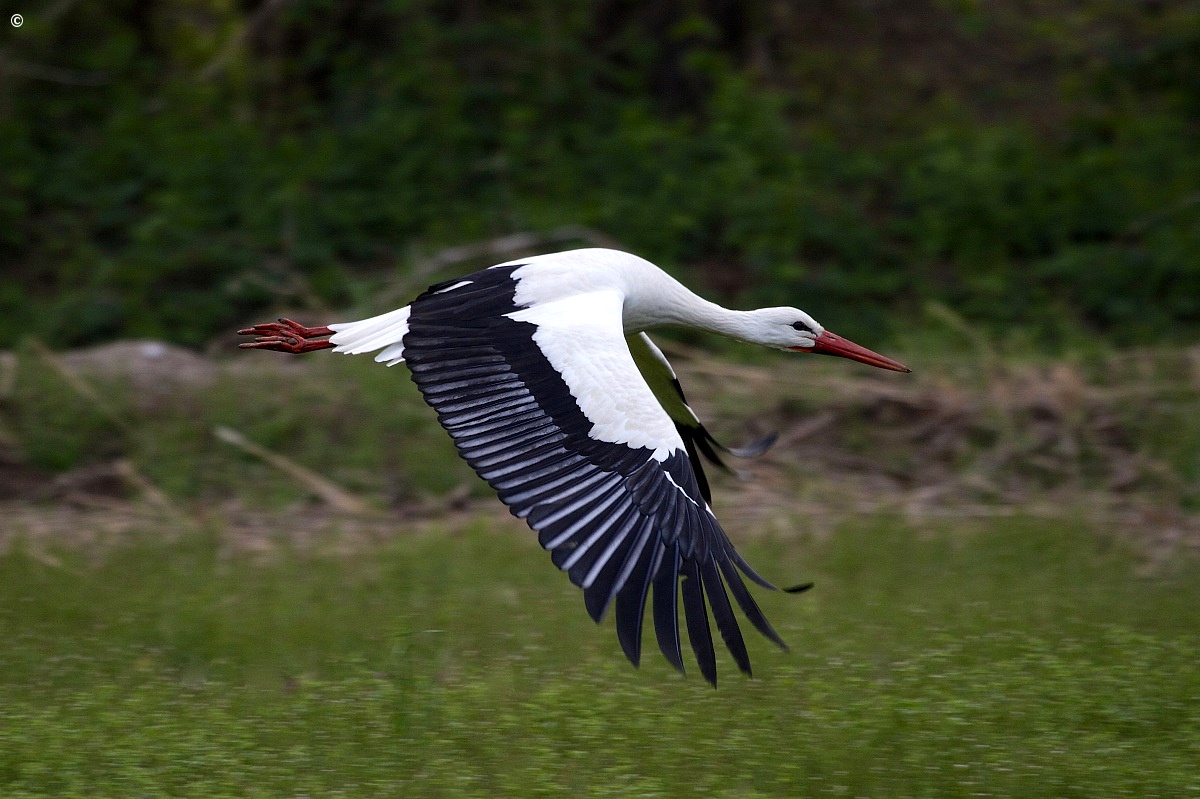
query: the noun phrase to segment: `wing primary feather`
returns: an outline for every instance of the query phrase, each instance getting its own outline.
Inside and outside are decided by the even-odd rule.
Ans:
[[[642,633],[645,607],[653,576],[658,569],[666,548],[658,542],[651,550],[644,551],[635,570],[630,576],[626,585],[617,595],[615,606],[615,619],[618,638],[623,651],[633,665],[638,666],[640,661]]]
[[[677,541],[670,548],[653,578],[653,616],[656,636],[659,647],[666,660],[681,673],[685,672],[682,658],[678,614],[678,598],[679,590],[678,581],[681,558],[679,545]]]
[[[711,685],[716,686],[716,668],[715,655],[702,583],[699,572],[699,562],[695,559],[688,559],[682,565],[681,571],[682,579],[681,586],[686,624],[690,643],[702,674]]]
[[[687,438],[694,443],[696,448],[712,463],[728,473],[732,473],[732,469],[722,460],[717,450],[728,451],[721,445],[702,426],[694,429]]]
[[[654,535],[652,520],[645,520],[640,529],[629,541],[628,545],[620,550],[620,557],[613,556],[607,566],[616,566],[608,571],[616,573],[610,579],[596,580],[592,586],[604,595],[599,611],[601,618],[626,584],[647,548],[647,544]]]
[[[733,455],[740,458],[752,458],[762,455],[774,445],[778,438],[778,432],[773,432],[741,447],[727,447],[723,449]]]
[[[602,620],[613,599],[623,586],[629,574],[622,568],[632,552],[640,552],[652,531],[652,520],[635,518],[611,538],[613,539],[593,564],[580,584],[584,589],[585,605],[593,619],[598,622]],[[575,572],[580,571],[577,565]]]
[[[739,669],[748,676],[752,676],[751,664],[745,643],[724,586],[714,561],[711,557],[699,567],[705,591],[709,598],[713,616],[726,646],[731,653]]]
[[[723,544],[723,549],[737,565],[740,570],[754,582],[770,590],[780,590],[779,588],[765,579],[754,570],[736,550],[727,538]],[[802,593],[812,588],[814,583],[808,582],[781,589],[786,593]]]
[[[717,441],[701,424],[692,425],[676,422],[677,429],[689,448],[689,454],[699,473],[699,463],[695,453],[701,454],[709,461],[729,474],[741,474],[730,467],[721,457],[722,453],[745,459],[756,457],[766,452],[778,438],[778,433],[772,433],[741,447],[728,447]]]
[[[742,611],[759,632],[784,650],[788,650],[787,646],[770,624],[745,585],[733,564],[724,560],[719,560],[719,565],[728,585],[730,590]]]
[[[571,577],[573,584],[580,585],[594,559],[599,556],[600,549],[593,549],[595,545],[611,531],[636,520],[636,510],[627,503],[614,509],[594,529],[572,526],[575,531],[558,532],[554,537],[553,546],[543,546],[551,552],[551,559],[556,567],[569,573],[575,569],[575,576]]]
[[[761,586],[770,590],[779,590],[776,586],[757,573],[749,564],[737,551],[726,537],[722,544],[722,548],[729,559],[733,561],[742,572],[754,582]]]

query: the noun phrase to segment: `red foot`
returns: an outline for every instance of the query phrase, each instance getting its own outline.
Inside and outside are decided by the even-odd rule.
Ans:
[[[276,322],[259,324],[249,328],[238,330],[239,335],[256,335],[255,341],[240,344],[239,348],[270,350],[298,354],[333,347],[331,342],[320,337],[333,335],[334,331],[327,327],[305,327],[290,319],[281,318]]]

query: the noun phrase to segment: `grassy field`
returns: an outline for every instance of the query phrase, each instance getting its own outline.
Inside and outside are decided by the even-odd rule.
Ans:
[[[1200,560],[1195,559],[1200,429],[1195,402],[1199,363],[1190,351],[1103,353],[1056,363],[1002,359],[982,345],[971,357],[917,357],[912,379],[885,381],[826,362],[752,365],[688,354],[676,363],[714,430],[734,444],[768,428],[782,431],[781,444],[753,465],[755,480],[716,479],[717,510],[749,560],[781,584],[816,581],[809,594],[759,596],[792,652],[749,641],[757,677],[747,681],[722,655],[719,690],[670,670],[649,640],[640,671],[626,664],[610,625],[595,630],[577,591],[462,463],[403,373],[353,359],[206,359],[178,352],[143,359],[130,349],[91,353],[92,373],[30,344],[5,360],[0,387],[0,797],[528,797],[532,796],[695,797],[839,796],[1200,797]],[[306,484],[213,436],[221,425],[333,481],[370,507],[362,516],[317,510]]]
[[[278,548],[264,554],[230,554],[217,527],[164,542],[159,530],[99,554],[65,550],[51,563],[15,547],[0,562],[0,797],[562,796],[669,797],[851,796],[1200,797],[1200,574],[1192,564],[1151,579],[1134,577],[1134,558],[1113,540],[1080,523],[1016,518],[915,528],[892,517],[865,517],[828,537],[760,538],[743,544],[748,557],[775,578],[817,581],[808,595],[765,595],[764,607],[793,649],[787,654],[752,640],[756,677],[747,681],[723,658],[718,691],[692,673],[681,679],[651,649],[640,671],[627,666],[609,624],[597,631],[585,615],[580,597],[527,536],[482,517],[462,528],[432,529],[368,547]]]

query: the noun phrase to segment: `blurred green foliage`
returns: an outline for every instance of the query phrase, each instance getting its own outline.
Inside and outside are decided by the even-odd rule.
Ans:
[[[917,323],[925,299],[935,299],[1001,336],[1018,331],[1049,346],[1082,333],[1119,343],[1182,340],[1200,328],[1200,17],[1194,2],[1093,0],[1056,9],[1016,3],[878,0],[852,8],[685,0],[640,3],[440,0],[145,3],[115,0],[107,3],[55,3],[5,33],[0,58],[0,311],[9,323],[64,346],[130,334],[197,344],[271,306],[348,304],[434,248],[517,231],[589,224],[729,301],[799,304],[847,332],[880,334]]]

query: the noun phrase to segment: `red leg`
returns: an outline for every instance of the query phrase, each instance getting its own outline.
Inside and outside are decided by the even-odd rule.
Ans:
[[[334,331],[327,327],[305,327],[290,319],[281,318],[276,322],[259,324],[249,328],[239,330],[237,334],[257,336],[254,341],[240,344],[239,348],[270,350],[298,354],[333,347],[331,342],[320,337],[333,335]]]

